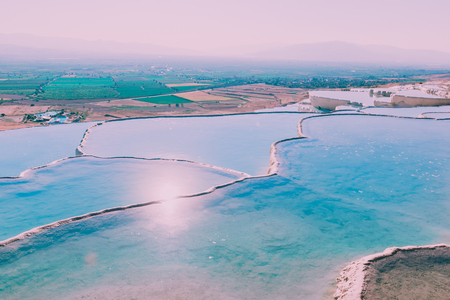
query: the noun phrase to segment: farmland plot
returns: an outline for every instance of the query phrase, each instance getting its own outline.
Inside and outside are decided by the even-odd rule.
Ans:
[[[138,97],[160,95],[167,94],[175,92],[174,90],[164,85],[164,84],[149,80],[141,80],[137,81],[121,80],[122,81],[117,80],[115,89],[119,94],[118,98],[125,98]]]
[[[88,99],[111,98],[118,97],[118,92],[113,89],[114,85],[114,81],[110,78],[84,78],[68,77],[66,78],[59,78],[51,82],[46,86],[44,87],[42,92],[39,96],[43,99],[64,99],[68,100],[77,99]]]

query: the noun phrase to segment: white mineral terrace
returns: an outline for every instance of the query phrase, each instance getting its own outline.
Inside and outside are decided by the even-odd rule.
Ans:
[[[398,86],[387,88],[363,89],[353,89],[350,91],[316,91],[310,92],[310,101],[312,106],[319,109],[333,111],[339,106],[345,105],[372,106],[403,107],[430,106],[450,105],[450,82],[432,82],[429,84],[422,84]]]

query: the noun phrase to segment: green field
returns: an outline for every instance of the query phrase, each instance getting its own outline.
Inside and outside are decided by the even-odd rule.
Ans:
[[[114,85],[114,81],[110,77],[106,78],[93,78],[73,77],[62,77],[64,78],[59,78],[51,82],[48,86],[48,87],[55,88],[64,88],[92,86],[96,86],[111,87]]]
[[[113,76],[113,78],[116,82],[125,81],[145,81],[149,80],[148,78],[141,76],[135,75],[137,74],[134,74],[130,75],[121,75]]]
[[[149,96],[168,94],[175,91],[161,83],[149,80],[141,76],[115,76],[113,77],[98,78],[86,77],[65,77],[56,79],[45,86],[39,95],[39,99],[73,100],[71,99],[91,99],[114,98],[127,98]]]
[[[148,80],[141,80],[137,81],[127,80],[117,80],[115,89],[119,94],[118,98],[128,98],[144,96],[148,96],[161,95],[175,92],[174,90],[160,83]]]
[[[12,80],[0,80],[0,94],[28,95],[34,94],[40,87],[48,82],[47,80],[39,79],[32,79],[18,80],[14,79]]]
[[[59,78],[51,82],[43,88],[42,92],[39,94],[39,98],[44,99],[68,100],[77,99],[90,99],[113,98],[117,97],[119,94],[114,88],[115,83],[110,77],[104,78],[99,78],[67,77],[65,78]]]
[[[180,92],[184,91],[195,90],[201,88],[208,88],[208,87],[212,88],[214,86],[212,85],[195,85],[191,86],[182,86],[172,87],[172,89],[173,89]]]
[[[52,88],[48,89],[46,88],[39,95],[41,99],[69,100],[80,99],[94,99],[111,98],[115,98],[119,95],[114,89],[107,87],[81,87],[77,88],[60,88],[62,89]]]
[[[154,80],[161,83],[166,84],[170,84],[185,83],[190,81],[192,81],[184,77],[170,76],[164,77],[160,76],[158,77],[145,77],[150,80]]]
[[[136,100],[150,103],[159,104],[177,104],[194,102],[177,96],[171,95],[166,95],[168,96],[151,97],[147,97],[145,98],[133,99]]]
[[[87,63],[82,61],[52,62],[3,62],[0,66],[0,94],[11,94],[28,96],[37,100],[44,99],[64,100],[79,99],[123,99],[165,95],[205,89],[258,83],[293,88],[315,89],[324,88],[344,88],[372,86],[395,82],[401,83],[422,81],[417,76],[450,73],[449,69],[426,69],[379,67],[370,67],[363,65],[342,65],[287,63],[274,64],[218,62],[211,64],[207,62],[184,62],[170,63],[144,62],[140,65],[133,62],[120,62],[113,60],[106,63]],[[165,84],[182,84],[184,83],[202,83],[211,85],[169,87]],[[173,102],[173,98],[169,97],[163,101],[151,98],[153,102],[174,103],[181,100]]]

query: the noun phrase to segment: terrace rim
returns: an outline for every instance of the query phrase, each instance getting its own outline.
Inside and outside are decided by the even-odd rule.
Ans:
[[[319,117],[342,116],[347,116],[351,115],[369,117],[392,117],[405,119],[428,120],[438,121],[443,119],[422,118],[370,114],[352,113],[334,114],[329,113],[319,115],[309,116],[300,120],[297,125],[297,137],[288,138],[279,140],[273,143],[270,148],[270,161],[268,173],[264,175],[249,176],[245,173],[197,162],[186,160],[155,158],[125,157],[102,157],[84,154],[81,150],[89,135],[90,130],[105,123],[138,119],[171,118],[215,117],[232,116],[231,114],[196,116],[174,116],[152,117],[144,117],[110,120],[98,123],[93,125],[87,129],[76,151],[77,156],[60,159],[45,165],[29,169],[23,172],[18,176],[4,177],[0,177],[0,179],[17,179],[23,177],[27,172],[51,166],[65,160],[74,159],[78,157],[93,157],[101,159],[130,159],[157,160],[180,161],[197,164],[222,170],[230,171],[243,174],[244,177],[227,183],[211,187],[205,191],[189,195],[184,195],[169,199],[153,201],[125,206],[116,207],[69,218],[34,228],[30,230],[0,242],[0,248],[44,231],[50,229],[73,222],[108,213],[136,208],[146,206],[153,204],[159,204],[171,200],[195,197],[213,193],[215,190],[227,187],[243,181],[264,178],[278,175],[280,162],[277,157],[277,145],[285,142],[309,138],[302,132],[302,125],[305,120]],[[260,112],[258,113],[251,113],[233,114],[236,115],[276,114],[292,113],[297,114],[305,114],[305,112]]]

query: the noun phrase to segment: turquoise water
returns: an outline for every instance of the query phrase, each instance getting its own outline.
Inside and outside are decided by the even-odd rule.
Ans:
[[[312,115],[303,113],[269,113],[265,114],[254,114],[214,117],[180,118],[157,118],[112,122],[93,128],[82,151],[88,154],[105,157],[120,156],[129,156],[151,158],[175,158],[196,161],[243,172],[253,175],[266,174],[269,168],[270,146],[276,141],[297,136],[297,124],[302,118]]]
[[[37,117],[48,116],[53,116],[59,113],[59,111],[49,111],[47,112],[35,114]]]
[[[303,123],[304,132],[311,138],[285,142],[278,145],[278,156],[281,163],[279,175],[246,180],[204,196],[167,201],[161,204],[102,215],[49,230],[0,249],[0,269],[3,278],[0,282],[0,292],[3,299],[61,299],[68,298],[109,299],[115,297],[157,299],[168,298],[218,299],[319,299],[333,293],[333,280],[347,262],[368,254],[379,252],[387,247],[449,242],[450,162],[448,156],[450,149],[450,121],[416,120],[384,117],[334,115],[307,119]],[[102,190],[115,189],[111,194],[98,192],[90,201],[97,202],[127,187],[132,179],[117,187],[119,180],[103,180]],[[78,191],[99,190],[98,180],[86,181]],[[134,167],[109,173],[117,173],[132,174]],[[75,187],[79,180],[69,180]],[[141,180],[134,187],[146,185]],[[111,168],[105,165],[104,174]]]
[[[67,121],[69,119],[65,116],[61,116],[61,117],[54,118],[49,121],[48,123],[50,124],[63,123]]]
[[[104,209],[140,203],[170,199],[177,196],[186,195],[202,192],[214,186],[227,183],[243,177],[241,173],[221,170],[186,162],[164,161],[154,161],[135,159],[101,159],[90,157],[78,157],[71,159],[65,160],[51,166],[26,173],[24,178],[14,179],[0,179],[0,241],[14,236],[30,229],[64,219],[97,211]]]
[[[79,123],[38,127],[21,129],[4,131],[0,131],[0,177],[13,176],[17,176],[22,172],[30,168],[42,166],[56,160],[75,155],[75,150],[79,144],[85,130],[95,123],[90,122],[88,123]]]

